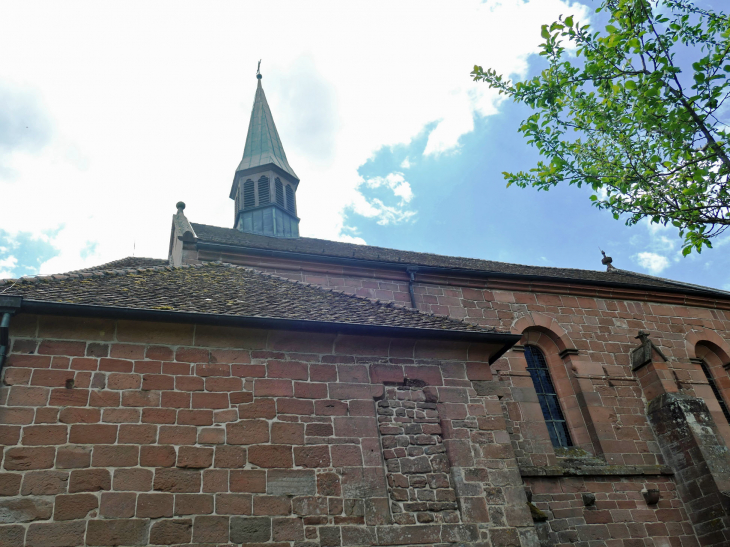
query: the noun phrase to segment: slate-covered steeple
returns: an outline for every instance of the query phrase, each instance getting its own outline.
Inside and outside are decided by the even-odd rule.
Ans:
[[[230,195],[235,201],[235,227],[240,231],[278,237],[299,237],[295,197],[299,179],[289,164],[262,87],[261,74],[257,73],[257,87],[245,145],[243,157],[236,171]]]

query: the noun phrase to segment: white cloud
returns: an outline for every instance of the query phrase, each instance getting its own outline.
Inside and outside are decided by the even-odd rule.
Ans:
[[[15,268],[17,264],[17,258],[13,256],[9,256],[9,257],[2,259],[0,259],[0,268]]]
[[[632,257],[639,266],[648,270],[653,274],[659,274],[670,265],[669,261],[666,256],[651,252],[640,252]]]
[[[385,205],[379,198],[367,199],[362,194],[358,194],[355,198],[354,202],[351,206],[353,211],[358,214],[370,218],[377,218],[377,224],[382,225],[399,224],[413,220],[416,214],[415,211],[406,210],[401,207]]]
[[[713,248],[721,247],[726,245],[730,243],[730,236],[726,236],[725,238],[719,239],[714,242],[713,243]]]
[[[394,196],[401,199],[394,205],[388,206],[381,199],[373,197],[369,199],[361,190],[356,196],[352,208],[355,213],[370,218],[378,218],[377,223],[381,225],[398,224],[413,220],[416,215],[415,211],[409,210],[407,206],[414,196],[410,185],[404,178],[403,173],[393,172],[384,177],[374,177],[363,180],[358,186],[358,190],[364,187],[374,189],[385,187],[392,191]]]
[[[15,276],[12,270],[17,266],[17,258],[13,256],[9,256],[0,260],[0,279],[13,278]],[[0,253],[3,249],[5,248],[0,248]]]
[[[353,209],[386,224],[413,220],[414,212],[363,197],[357,169],[382,147],[408,143],[429,124],[437,124],[427,141],[426,154],[437,155],[458,150],[459,139],[474,128],[474,117],[496,113],[500,99],[484,84],[472,83],[469,73],[475,63],[518,78],[527,74],[528,56],[537,51],[540,25],[570,12],[585,20],[586,7],[558,0],[460,1],[417,0],[394,2],[383,0],[301,2],[295,1],[245,2],[124,2],[0,3],[0,86],[16,98],[20,92],[36,98],[32,112],[39,125],[53,129],[45,145],[5,151],[4,162],[13,176],[0,176],[0,230],[46,236],[61,253],[41,267],[44,273],[78,268],[131,255],[135,244],[138,256],[166,257],[171,217],[178,199],[187,202],[187,216],[195,222],[231,227],[233,203],[227,198],[234,171],[242,153],[256,82],[254,75],[257,61],[262,58],[263,85],[291,165],[302,180],[297,196],[303,236],[363,241],[343,230],[343,214]],[[404,184],[391,189],[406,204],[414,190]]]
[[[370,188],[378,188],[384,186],[388,187],[393,191],[394,195],[401,198],[401,206],[411,201],[413,194],[409,183],[404,178],[403,173],[393,172],[384,177],[375,177],[364,180],[363,184]]]
[[[639,232],[631,236],[629,241],[632,246],[643,250],[631,257],[635,263],[648,270],[657,274],[672,265],[680,263],[684,260],[693,260],[693,256],[683,257],[681,250],[681,240],[675,227],[652,223],[649,218],[644,218],[637,226],[642,226],[647,230],[643,234]]]
[[[407,157],[401,162],[400,167],[403,169],[409,169],[412,165],[410,160],[409,157]]]
[[[651,235],[655,235],[663,232],[672,231],[674,227],[670,225],[665,225],[660,223],[656,223],[652,222],[650,218],[646,218],[642,220],[642,221]]]

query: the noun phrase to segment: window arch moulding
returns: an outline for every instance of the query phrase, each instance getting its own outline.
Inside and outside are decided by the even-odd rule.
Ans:
[[[730,361],[730,345],[715,332],[707,329],[703,329],[687,334],[688,352],[693,366],[689,380],[694,392],[695,396],[704,400],[720,433],[730,446],[730,422],[727,418],[727,412],[730,407],[730,372],[728,368]]]
[[[535,346],[543,353],[564,415],[567,423],[573,447],[584,450],[589,454],[594,454],[597,448],[595,435],[588,427],[588,421],[585,416],[586,398],[581,392],[582,388],[593,391],[593,385],[589,380],[586,386],[580,386],[575,376],[573,363],[582,357],[576,354],[560,356],[565,349],[574,349],[575,347],[567,333],[551,318],[536,313],[519,319],[512,327],[512,333],[524,335],[519,345],[509,358],[510,370],[509,375],[513,375],[513,385],[535,388],[527,368],[527,361],[523,352],[526,345]],[[536,412],[524,402],[519,404],[524,407],[524,414],[529,422],[543,418],[538,404]],[[547,425],[544,432],[548,444],[552,447],[548,437]]]
[[[605,374],[601,364],[589,361],[579,352],[578,345],[562,327],[551,317],[538,313],[533,312],[518,319],[512,326],[511,331],[516,334],[523,334],[523,338],[518,346],[513,349],[520,351],[522,346],[530,343],[529,338],[524,338],[524,334],[537,332],[547,335],[552,341],[557,349],[557,357],[567,361],[573,372],[579,376],[601,376]],[[593,391],[592,386],[588,391]]]
[[[726,368],[730,367],[730,344],[720,336],[717,332],[707,329],[695,329],[686,335],[687,352],[690,359],[695,358],[700,358],[696,352],[696,348],[700,345],[710,347],[713,351],[723,362],[723,366]]]

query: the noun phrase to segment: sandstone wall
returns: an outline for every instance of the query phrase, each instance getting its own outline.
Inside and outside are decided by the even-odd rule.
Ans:
[[[678,490],[647,415],[647,403],[663,393],[679,393],[705,400],[719,444],[730,442],[730,427],[698,362],[704,359],[724,399],[730,402],[730,377],[724,366],[730,363],[730,346],[727,342],[730,320],[724,304],[653,291],[597,289],[567,285],[519,287],[507,281],[450,276],[420,275],[413,288],[418,309],[525,335],[521,343],[537,345],[545,354],[577,452],[565,454],[552,447],[521,348],[516,348],[490,367],[498,381],[476,387],[480,393],[498,396],[525,487],[534,494],[534,503],[550,520],[536,525],[544,546],[575,542],[597,545],[643,545],[668,544],[670,537],[673,545],[696,545],[698,533],[704,545],[724,545],[730,538],[721,521],[723,500],[702,495],[682,482]],[[370,298],[410,304],[408,280],[404,272],[340,267],[315,262],[293,265],[242,255],[221,258],[264,269],[276,274]],[[632,370],[629,353],[641,343],[636,338],[639,330],[647,331],[663,356],[654,353],[655,363],[641,370]],[[570,466],[574,459],[578,468],[568,473],[586,474],[585,466],[591,464],[593,476],[567,476],[555,466]],[[659,504],[648,505],[641,491],[659,490]],[[582,494],[596,495],[595,504],[584,505]],[[686,447],[688,457],[699,452]],[[692,512],[685,511],[686,503],[692,503]],[[712,482],[718,477],[695,478]]]
[[[536,535],[498,395],[478,394],[472,383],[492,381],[483,346],[471,344],[137,322],[20,315],[11,320],[12,347],[0,391],[0,440],[3,446],[0,475],[0,545],[38,547],[130,545],[265,544],[275,546],[320,546],[450,544],[535,545]]]

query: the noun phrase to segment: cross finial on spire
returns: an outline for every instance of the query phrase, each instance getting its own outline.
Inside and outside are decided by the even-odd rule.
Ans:
[[[259,60],[257,70],[256,76],[258,80],[262,79],[262,76],[260,72],[260,68],[261,60]]]

